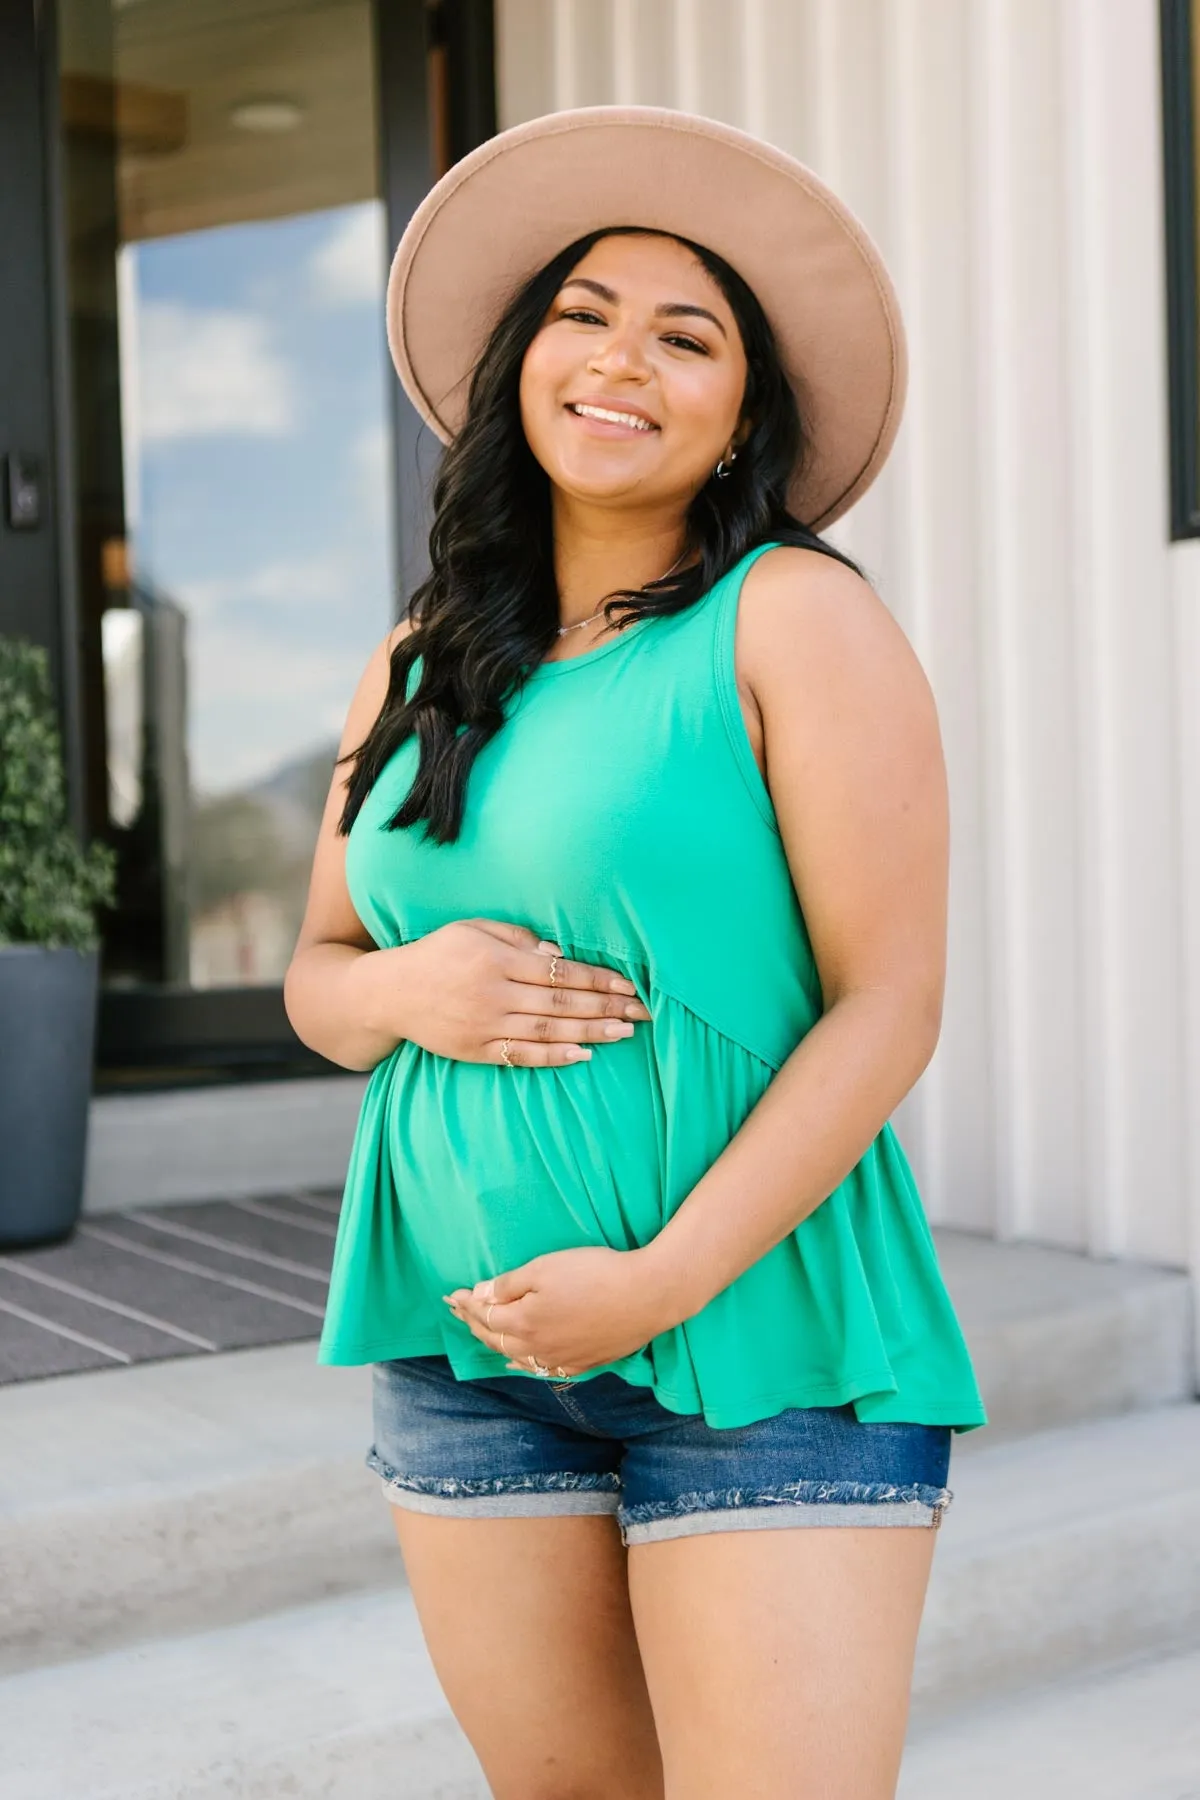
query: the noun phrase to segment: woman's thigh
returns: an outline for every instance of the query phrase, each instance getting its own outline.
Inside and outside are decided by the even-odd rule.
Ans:
[[[664,1764],[666,1800],[837,1800],[894,1800],[907,1724],[916,1639],[938,1532],[901,1526],[782,1526],[759,1530],[721,1530],[632,1545],[627,1551],[631,1605]]]
[[[577,1423],[542,1385],[506,1378],[458,1382],[445,1358],[431,1355],[378,1364],[374,1372],[374,1444],[368,1458],[389,1499],[423,1633],[447,1700],[485,1770],[495,1800],[662,1800],[661,1761],[629,1606],[625,1550],[617,1517],[620,1447]]]
[[[939,1526],[953,1496],[948,1486],[951,1431],[915,1423],[860,1421],[849,1405],[790,1409],[750,1425],[716,1430],[692,1414],[636,1420],[622,1467],[623,1491],[618,1517],[627,1546],[632,1607],[664,1761],[668,1800],[709,1800],[735,1792],[746,1800],[893,1800],[905,1733],[917,1633]]]
[[[441,1685],[453,1712],[482,1764],[495,1800],[663,1800],[661,1759],[629,1604],[626,1552],[613,1514],[461,1519],[392,1508],[421,1626]]]

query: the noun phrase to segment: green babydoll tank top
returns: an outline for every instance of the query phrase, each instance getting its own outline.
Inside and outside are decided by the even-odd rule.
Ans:
[[[595,1044],[589,1062],[517,1068],[448,1059],[406,1039],[371,1072],[350,1153],[319,1361],[340,1365],[442,1353],[460,1380],[514,1373],[447,1310],[439,1296],[558,1249],[599,1244],[626,1250],[651,1241],[722,1151],[823,1009],[819,977],[770,798],[750,747],[735,683],[734,636],[740,585],[765,544],[750,552],[683,614],[639,621],[580,657],[535,665],[471,769],[462,835],[450,845],[425,840],[424,828],[385,829],[414,780],[418,744],[410,738],[390,757],[355,820],[346,845],[346,883],[357,913],[380,948],[407,943],[453,920],[480,916],[525,925],[573,957],[614,969],[631,979],[650,1014],[627,1039]],[[889,1122],[845,1180],[791,1232],[696,1313],[632,1353],[578,1377],[611,1371],[714,1427],[738,1427],[792,1407],[852,1404],[858,1419],[946,1424],[962,1433],[989,1422],[909,1163]]]

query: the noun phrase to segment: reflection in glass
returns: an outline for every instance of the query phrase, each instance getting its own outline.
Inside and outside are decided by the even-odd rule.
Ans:
[[[106,978],[208,987],[279,982],[295,944],[315,839],[348,701],[365,661],[393,618],[384,295],[387,247],[378,188],[369,6],[362,0],[145,0],[61,0],[65,156],[81,490],[81,559],[85,625],[94,620],[96,668],[87,685],[107,781],[93,801],[101,830],[122,852],[122,904],[105,955]],[[100,553],[116,539],[125,546],[119,570]]]
[[[144,678],[142,616],[136,609],[111,607],[102,614],[102,644],[107,742],[108,810],[111,821],[126,830],[136,821],[143,803],[144,745]]]

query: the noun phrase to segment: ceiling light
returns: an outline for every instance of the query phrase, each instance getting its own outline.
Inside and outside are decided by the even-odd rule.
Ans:
[[[304,109],[294,100],[281,97],[260,97],[237,102],[229,111],[229,121],[238,130],[261,134],[276,134],[289,132],[298,128],[304,116]]]

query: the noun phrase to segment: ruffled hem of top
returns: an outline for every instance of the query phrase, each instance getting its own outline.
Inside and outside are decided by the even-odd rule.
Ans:
[[[658,1334],[641,1350],[576,1379],[610,1370],[652,1391],[663,1406],[721,1428],[754,1422],[792,1406],[853,1405],[859,1419],[943,1424],[964,1432],[988,1423],[965,1342],[941,1276],[932,1235],[903,1149],[887,1125],[846,1180],[777,1245],[689,1319]],[[494,1121],[507,1135],[487,1141],[496,1166],[536,1183],[538,1232],[556,1192],[563,1196],[557,1248],[598,1242],[623,1250],[650,1241],[725,1148],[774,1077],[774,1068],[631,965],[629,970],[652,1014],[651,1103],[631,1040],[596,1047],[591,1064],[516,1072],[524,1086],[495,1087]],[[495,1221],[469,1184],[479,1168],[460,1169],[446,1146],[415,1144],[413,1165],[404,1168],[405,1139],[389,1106],[397,1064],[395,1057],[375,1069],[364,1098],[347,1177],[320,1362],[352,1364],[431,1354],[446,1355],[459,1379],[517,1374],[447,1311],[439,1295],[517,1266],[547,1249],[546,1239],[523,1238],[514,1209],[497,1208]],[[455,1070],[471,1069],[472,1103],[487,1106],[491,1083],[512,1082],[514,1072],[490,1065],[457,1065],[420,1051],[422,1081],[455,1082]],[[590,1160],[578,1153],[590,1130],[604,1153]],[[613,1105],[636,1129],[612,1131]],[[564,1100],[578,1111],[563,1131]]]

